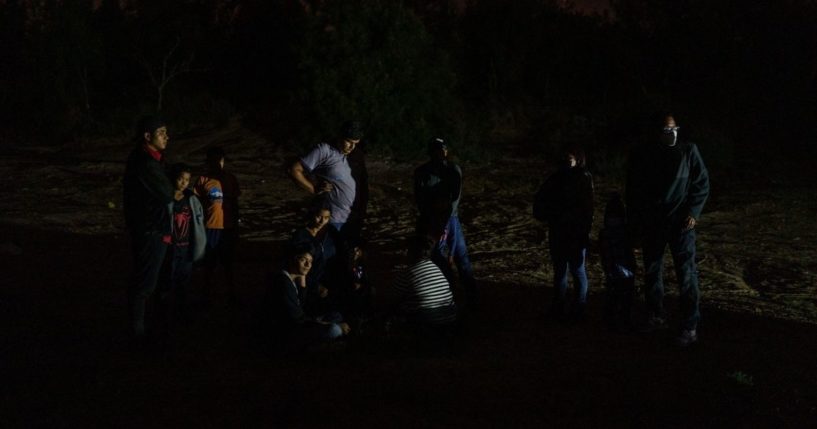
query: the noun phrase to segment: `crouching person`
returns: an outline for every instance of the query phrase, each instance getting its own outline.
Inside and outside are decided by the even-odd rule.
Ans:
[[[397,276],[394,288],[394,296],[390,307],[396,321],[403,323],[417,336],[418,341],[432,344],[437,340],[443,339],[453,333],[457,318],[457,308],[448,281],[438,266],[430,259],[437,242],[429,237],[418,236],[414,238],[409,250],[409,266]]]
[[[339,314],[335,313],[325,315],[318,317],[310,317],[303,311],[303,294],[306,287],[306,277],[311,268],[313,259],[310,247],[302,246],[291,250],[283,269],[269,275],[267,281],[267,292],[265,300],[265,316],[274,341],[285,348],[301,349],[315,344],[336,339],[348,334],[350,330],[349,325],[343,322]]]

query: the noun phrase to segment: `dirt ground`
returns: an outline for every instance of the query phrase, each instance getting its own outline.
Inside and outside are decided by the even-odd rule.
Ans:
[[[817,247],[816,204],[813,185],[746,174],[713,179],[713,193],[699,227],[698,247],[703,306],[700,342],[686,351],[671,347],[671,331],[650,336],[608,333],[600,322],[603,277],[594,250],[590,262],[590,320],[578,326],[547,323],[542,315],[550,292],[545,230],[530,217],[530,199],[549,169],[545,161],[513,156],[490,164],[464,164],[465,192],[461,215],[482,296],[480,308],[466,315],[462,334],[446,352],[420,354],[375,337],[352,340],[345,346],[296,355],[271,355],[260,350],[251,332],[264,271],[273,263],[279,245],[298,224],[305,197],[284,174],[284,167],[293,154],[282,153],[251,132],[232,128],[173,138],[167,157],[199,166],[208,144],[222,144],[230,155],[228,166],[242,183],[242,238],[238,266],[241,303],[235,307],[218,300],[209,310],[197,309],[189,323],[175,327],[167,341],[147,351],[133,352],[125,338],[125,280],[130,263],[121,217],[121,177],[128,146],[116,143],[58,151],[42,148],[0,150],[0,173],[9,180],[0,191],[0,261],[3,275],[0,291],[0,427],[66,427],[89,426],[146,427],[188,426],[349,427],[477,427],[555,425],[563,426],[710,427],[812,427],[817,420]],[[414,223],[410,179],[413,166],[370,157],[371,201],[365,234],[371,243],[371,267],[381,298],[388,296],[389,282],[403,262],[403,248]],[[619,185],[600,176],[597,180],[595,238],[605,197]],[[674,277],[668,269],[669,308],[674,309]]]

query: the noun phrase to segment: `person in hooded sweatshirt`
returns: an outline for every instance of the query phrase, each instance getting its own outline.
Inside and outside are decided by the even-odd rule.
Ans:
[[[548,224],[548,237],[550,254],[554,272],[554,293],[551,306],[548,312],[550,317],[557,320],[562,320],[569,317],[576,321],[582,321],[587,300],[588,284],[586,269],[586,259],[589,242],[589,235],[593,219],[593,179],[586,167],[584,151],[579,146],[571,145],[563,149],[560,168],[547,178],[535,196],[533,209],[535,218]],[[569,309],[567,300],[568,272],[572,275],[574,281],[575,297]]]

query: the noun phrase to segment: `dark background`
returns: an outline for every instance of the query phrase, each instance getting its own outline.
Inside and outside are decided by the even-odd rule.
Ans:
[[[492,157],[509,149],[546,156],[564,142],[579,141],[590,148],[592,166],[599,174],[618,170],[625,149],[644,136],[646,127],[656,111],[674,111],[685,135],[700,144],[707,163],[720,169],[738,169],[742,158],[815,156],[813,119],[817,113],[817,4],[806,0],[765,0],[750,2],[718,0],[575,2],[540,0],[359,1],[209,0],[165,1],[94,0],[50,1],[0,0],[0,114],[4,117],[0,145],[64,145],[71,142],[127,138],[138,115],[159,112],[170,120],[174,134],[218,127],[234,116],[278,145],[305,145],[332,135],[343,118],[361,118],[367,125],[370,152],[409,158],[422,153],[423,143],[434,133],[456,141],[461,157]]]

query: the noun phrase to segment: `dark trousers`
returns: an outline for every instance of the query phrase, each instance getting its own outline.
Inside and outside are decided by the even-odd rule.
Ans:
[[[162,240],[162,233],[150,232],[152,233],[132,234],[131,239],[133,258],[133,267],[128,289],[128,299],[130,326],[132,333],[137,336],[145,335],[145,314],[147,301],[156,288],[162,266],[168,246]]]
[[[695,230],[681,232],[679,227],[673,222],[671,227],[654,227],[645,229],[643,239],[643,255],[645,271],[645,299],[650,315],[664,318],[666,314],[663,307],[664,290],[663,279],[663,258],[665,250],[669,247],[672,257],[679,289],[681,316],[681,324],[683,329],[695,329],[700,318],[699,302],[700,298],[697,270],[695,259],[696,250],[695,241]]]
[[[160,286],[159,298],[163,313],[170,312],[169,307],[172,295],[175,299],[176,313],[183,313],[192,272],[193,265],[190,246],[174,246],[169,248],[162,271]]]

